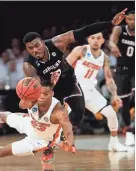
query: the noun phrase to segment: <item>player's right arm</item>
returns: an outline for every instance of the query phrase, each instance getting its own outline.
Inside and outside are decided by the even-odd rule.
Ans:
[[[67,62],[72,66],[74,67],[74,65],[78,59],[79,60],[81,57],[82,59],[82,55],[83,57],[87,49],[86,46],[78,46],[76,47],[72,50],[72,51],[66,58]]]
[[[114,27],[111,35],[109,41],[109,47],[113,55],[117,57],[121,56],[121,53],[118,47],[117,48],[117,44],[119,40],[120,35],[122,30],[120,26],[115,26],[117,27]]]
[[[12,114],[11,112],[0,112],[0,123],[7,123],[8,125],[7,121],[7,117]],[[15,114],[18,116],[24,116],[22,117],[29,116],[27,113],[20,113],[16,112],[18,113],[14,113]]]
[[[27,62],[24,62],[23,65],[23,70],[26,77],[34,77],[40,81],[40,77],[37,75],[37,71],[36,70],[32,65]]]
[[[0,123],[6,123],[8,115],[12,114],[10,113],[12,112],[0,112]]]

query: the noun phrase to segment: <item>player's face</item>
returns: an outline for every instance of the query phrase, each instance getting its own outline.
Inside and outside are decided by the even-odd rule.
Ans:
[[[33,56],[34,57],[39,60],[42,59],[43,59],[43,58],[45,54],[45,47],[44,43],[41,39],[37,38],[35,39],[30,42],[26,43],[26,48],[29,54]]]
[[[30,109],[34,106],[37,101],[33,101],[25,100],[21,99],[19,105],[20,108],[23,109]]]
[[[49,103],[51,100],[53,96],[53,92],[51,88],[48,86],[44,87],[46,86],[42,86],[41,89],[41,94],[37,101],[40,106],[45,106],[45,104]]]
[[[91,48],[95,50],[96,50],[100,49],[103,43],[104,43],[104,39],[102,33],[97,33],[99,34],[95,34],[88,37],[88,43],[89,43]]]
[[[135,28],[135,14],[129,14],[126,18],[126,22],[129,28],[129,29],[134,30]]]

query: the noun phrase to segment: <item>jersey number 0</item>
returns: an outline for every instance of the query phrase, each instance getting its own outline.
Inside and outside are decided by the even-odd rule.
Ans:
[[[127,51],[126,53],[128,57],[132,57],[133,56],[134,48],[132,46],[128,46]]]

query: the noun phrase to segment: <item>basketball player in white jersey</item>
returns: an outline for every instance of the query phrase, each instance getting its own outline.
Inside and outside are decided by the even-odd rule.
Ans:
[[[117,89],[114,80],[113,80],[109,66],[109,61],[108,57],[101,49],[102,44],[104,43],[104,39],[102,33],[97,33],[99,34],[92,35],[87,38],[87,40],[89,44],[87,45],[75,47],[72,52],[68,55],[67,60],[70,65],[74,67],[75,67],[75,73],[77,77],[78,82],[79,82],[84,93],[85,99],[85,105],[88,110],[95,114],[99,112],[107,118],[108,126],[111,133],[110,141],[108,147],[109,151],[127,151],[127,149],[124,145],[120,144],[117,136],[118,126],[118,122],[117,118],[116,113],[112,107],[112,106],[107,104],[107,100],[96,90],[94,83],[97,77],[97,75],[99,71],[99,69],[103,67],[107,86],[112,95],[113,104],[114,103],[118,103],[116,104],[121,105],[121,101],[119,97],[117,95]]]
[[[50,148],[58,143],[60,139],[60,135],[62,130],[63,130],[66,140],[63,145],[63,149],[65,150],[67,148],[71,153],[74,148],[75,151],[73,134],[72,130],[72,126],[69,120],[67,112],[57,99],[53,97],[53,92],[50,83],[46,81],[41,82],[42,87],[41,90],[41,94],[38,100],[33,102],[27,100],[21,100],[19,104],[20,108],[24,109],[28,108],[28,114],[22,114],[6,112],[0,112],[0,120],[6,123],[11,127],[16,129],[19,133],[28,135],[22,140],[18,141],[17,141],[5,146],[1,149],[0,150],[0,157],[4,157],[14,155],[18,156],[33,155],[37,152],[46,149],[50,149]],[[47,156],[52,160],[53,156]],[[44,161],[46,160],[42,158],[43,162]],[[48,159],[49,162],[49,158]]]

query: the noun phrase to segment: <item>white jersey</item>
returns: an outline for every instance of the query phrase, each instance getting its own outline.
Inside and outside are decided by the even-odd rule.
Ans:
[[[92,54],[90,48],[90,46],[89,45],[85,45],[87,46],[87,50],[85,54],[81,59],[76,62],[75,71],[76,76],[78,81],[80,84],[82,88],[92,89],[95,85],[95,81],[97,76],[100,69],[101,68],[103,67],[104,63],[104,53],[101,49],[101,55],[99,57],[95,58]]]
[[[36,104],[29,110],[28,108],[28,112],[30,120],[28,121],[32,124],[26,125],[28,126],[27,128],[28,132],[27,130],[27,136],[35,139],[44,139],[48,141],[52,141],[56,136],[57,133],[58,135],[61,130],[61,126],[58,124],[53,124],[50,122],[50,118],[53,110],[56,105],[59,101],[56,98],[52,97],[52,102],[50,107],[46,113],[40,118],[39,119],[38,104]]]

